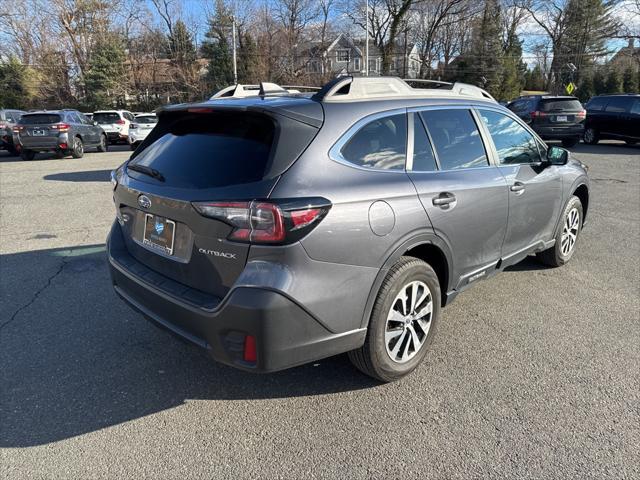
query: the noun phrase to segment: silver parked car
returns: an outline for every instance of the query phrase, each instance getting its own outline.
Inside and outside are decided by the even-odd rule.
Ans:
[[[113,288],[123,299],[150,320],[207,349],[216,360],[247,371],[270,372],[346,352],[358,369],[382,381],[395,381],[415,369],[425,357],[444,307],[464,290],[535,253],[547,265],[560,266],[571,260],[589,209],[589,181],[585,166],[559,147],[548,147],[521,119],[479,88],[460,83],[415,89],[396,77],[340,77],[313,94],[295,94],[264,83],[252,97],[226,89],[225,96],[198,104],[167,106],[158,113],[158,124],[127,161],[112,176],[117,215],[107,242]]]
[[[135,150],[139,144],[143,141],[155,126],[157,122],[157,116],[153,113],[143,113],[135,116],[134,120],[130,123],[129,127],[128,140],[131,150]]]

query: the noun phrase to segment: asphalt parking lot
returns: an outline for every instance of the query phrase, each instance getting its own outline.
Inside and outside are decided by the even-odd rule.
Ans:
[[[269,376],[250,375],[211,362],[204,353],[154,328],[121,302],[110,288],[103,245],[114,215],[108,173],[130,154],[123,146],[108,153],[91,153],[78,160],[41,156],[29,163],[0,152],[0,362],[0,476],[4,479],[49,478],[384,478],[640,478],[640,148],[610,141],[598,146],[577,145],[575,155],[591,167],[592,199],[588,222],[570,265],[550,270],[529,259],[463,294],[446,309],[426,363],[399,384],[379,385],[358,373],[344,355]]]

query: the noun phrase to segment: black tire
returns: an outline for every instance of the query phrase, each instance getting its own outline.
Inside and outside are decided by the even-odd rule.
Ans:
[[[638,142],[635,140],[625,140],[625,143],[628,145],[636,145]]]
[[[33,160],[35,157],[36,152],[27,149],[23,149],[21,153],[21,158],[24,160]]]
[[[364,345],[360,348],[348,353],[351,362],[362,372],[385,383],[398,380],[412,372],[423,360],[428,350],[436,330],[438,320],[440,315],[441,301],[440,285],[436,274],[429,264],[419,259],[412,257],[403,257],[391,268],[381,286],[373,308]],[[396,296],[412,281],[420,281],[427,285],[430,291],[432,304],[432,311],[429,322],[430,326],[419,348],[412,358],[404,363],[399,363],[391,358],[385,343],[385,333],[387,329],[387,318],[396,300]],[[403,340],[401,336],[396,342]],[[400,351],[404,347],[400,345]],[[404,341],[409,342],[408,338]]]
[[[12,145],[8,147],[8,152],[10,156],[17,156],[19,155],[19,151],[15,148],[16,147]]]
[[[108,143],[106,135],[102,134],[101,137],[100,142],[97,148],[97,151],[100,152],[107,152],[108,148]]]
[[[573,138],[571,139],[563,139],[562,142],[562,146],[566,148],[570,148],[575,146],[579,141],[579,138]]]
[[[537,253],[537,258],[544,264],[554,267],[559,267],[565,265],[572,257],[576,249],[577,242],[579,238],[582,227],[583,217],[583,207],[580,199],[576,196],[572,196],[562,214],[561,223],[556,234],[554,246],[544,251]],[[577,228],[575,232],[575,239],[573,244],[567,253],[563,253],[563,237],[565,237],[565,228],[569,214],[575,208],[579,215]]]
[[[591,145],[596,145],[599,141],[599,133],[596,128],[591,127],[587,127],[583,135],[583,139],[584,143]]]
[[[76,159],[82,158],[84,155],[84,148],[82,140],[78,137],[75,137],[73,143],[72,147],[71,152],[72,157]]]
[[[54,153],[55,157],[58,159],[62,159],[65,157],[66,153],[65,151],[60,150],[56,150]]]

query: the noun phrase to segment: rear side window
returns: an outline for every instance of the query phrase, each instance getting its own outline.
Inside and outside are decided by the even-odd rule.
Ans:
[[[621,97],[612,97],[607,105],[605,109],[606,112],[619,113],[626,112],[629,107],[631,102],[629,97],[619,96]]]
[[[638,100],[635,100],[631,107],[630,112],[630,113],[638,115],[640,115],[640,99],[636,99]]]
[[[544,112],[567,111],[581,111],[582,107],[581,103],[576,99],[540,99],[539,110]]]
[[[423,124],[418,114],[413,114],[414,130],[414,145],[412,170],[424,172],[432,171],[436,171],[437,167],[431,144]]]
[[[109,124],[114,123],[120,120],[120,114],[113,112],[107,113],[95,113],[92,119],[100,124]]]
[[[534,137],[523,127],[517,122],[506,115],[497,112],[486,110],[480,110],[481,117],[487,126],[496,148],[498,155],[500,164],[514,164],[535,163],[541,161],[540,155]]]
[[[61,119],[60,115],[56,114],[29,114],[21,116],[21,123],[25,125],[36,125],[45,124],[60,123]]]
[[[445,109],[441,110],[431,110],[425,111],[420,114],[428,130],[440,163],[441,170],[450,170],[483,167],[488,165],[487,156],[477,127],[469,110],[463,109]]]
[[[603,110],[606,104],[608,99],[606,98],[600,97],[596,97],[592,99],[587,103],[587,108],[588,110],[599,111]]]
[[[153,124],[157,123],[157,117],[155,116],[138,116],[133,120],[138,123],[148,124],[153,123]]]
[[[275,127],[272,121],[267,117],[247,114],[239,115],[192,115],[173,121],[168,125],[160,124],[160,137],[133,159],[131,163],[148,166],[159,171],[165,178],[165,185],[173,187],[201,189],[253,182],[263,180],[272,147]],[[149,178],[130,170],[131,174],[144,181]]]
[[[362,167],[389,170],[403,170],[405,166],[407,133],[406,114],[398,114],[374,120],[362,127],[341,149],[341,154],[344,159],[353,164]]]

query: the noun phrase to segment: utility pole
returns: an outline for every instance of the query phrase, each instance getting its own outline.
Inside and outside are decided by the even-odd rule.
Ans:
[[[238,83],[237,70],[236,43],[236,24],[235,13],[232,17],[232,37],[233,59],[233,65],[234,83],[236,84]]]
[[[366,11],[365,15],[366,31],[365,57],[365,76],[369,76],[369,25],[368,21],[369,5],[369,0],[366,0]]]

